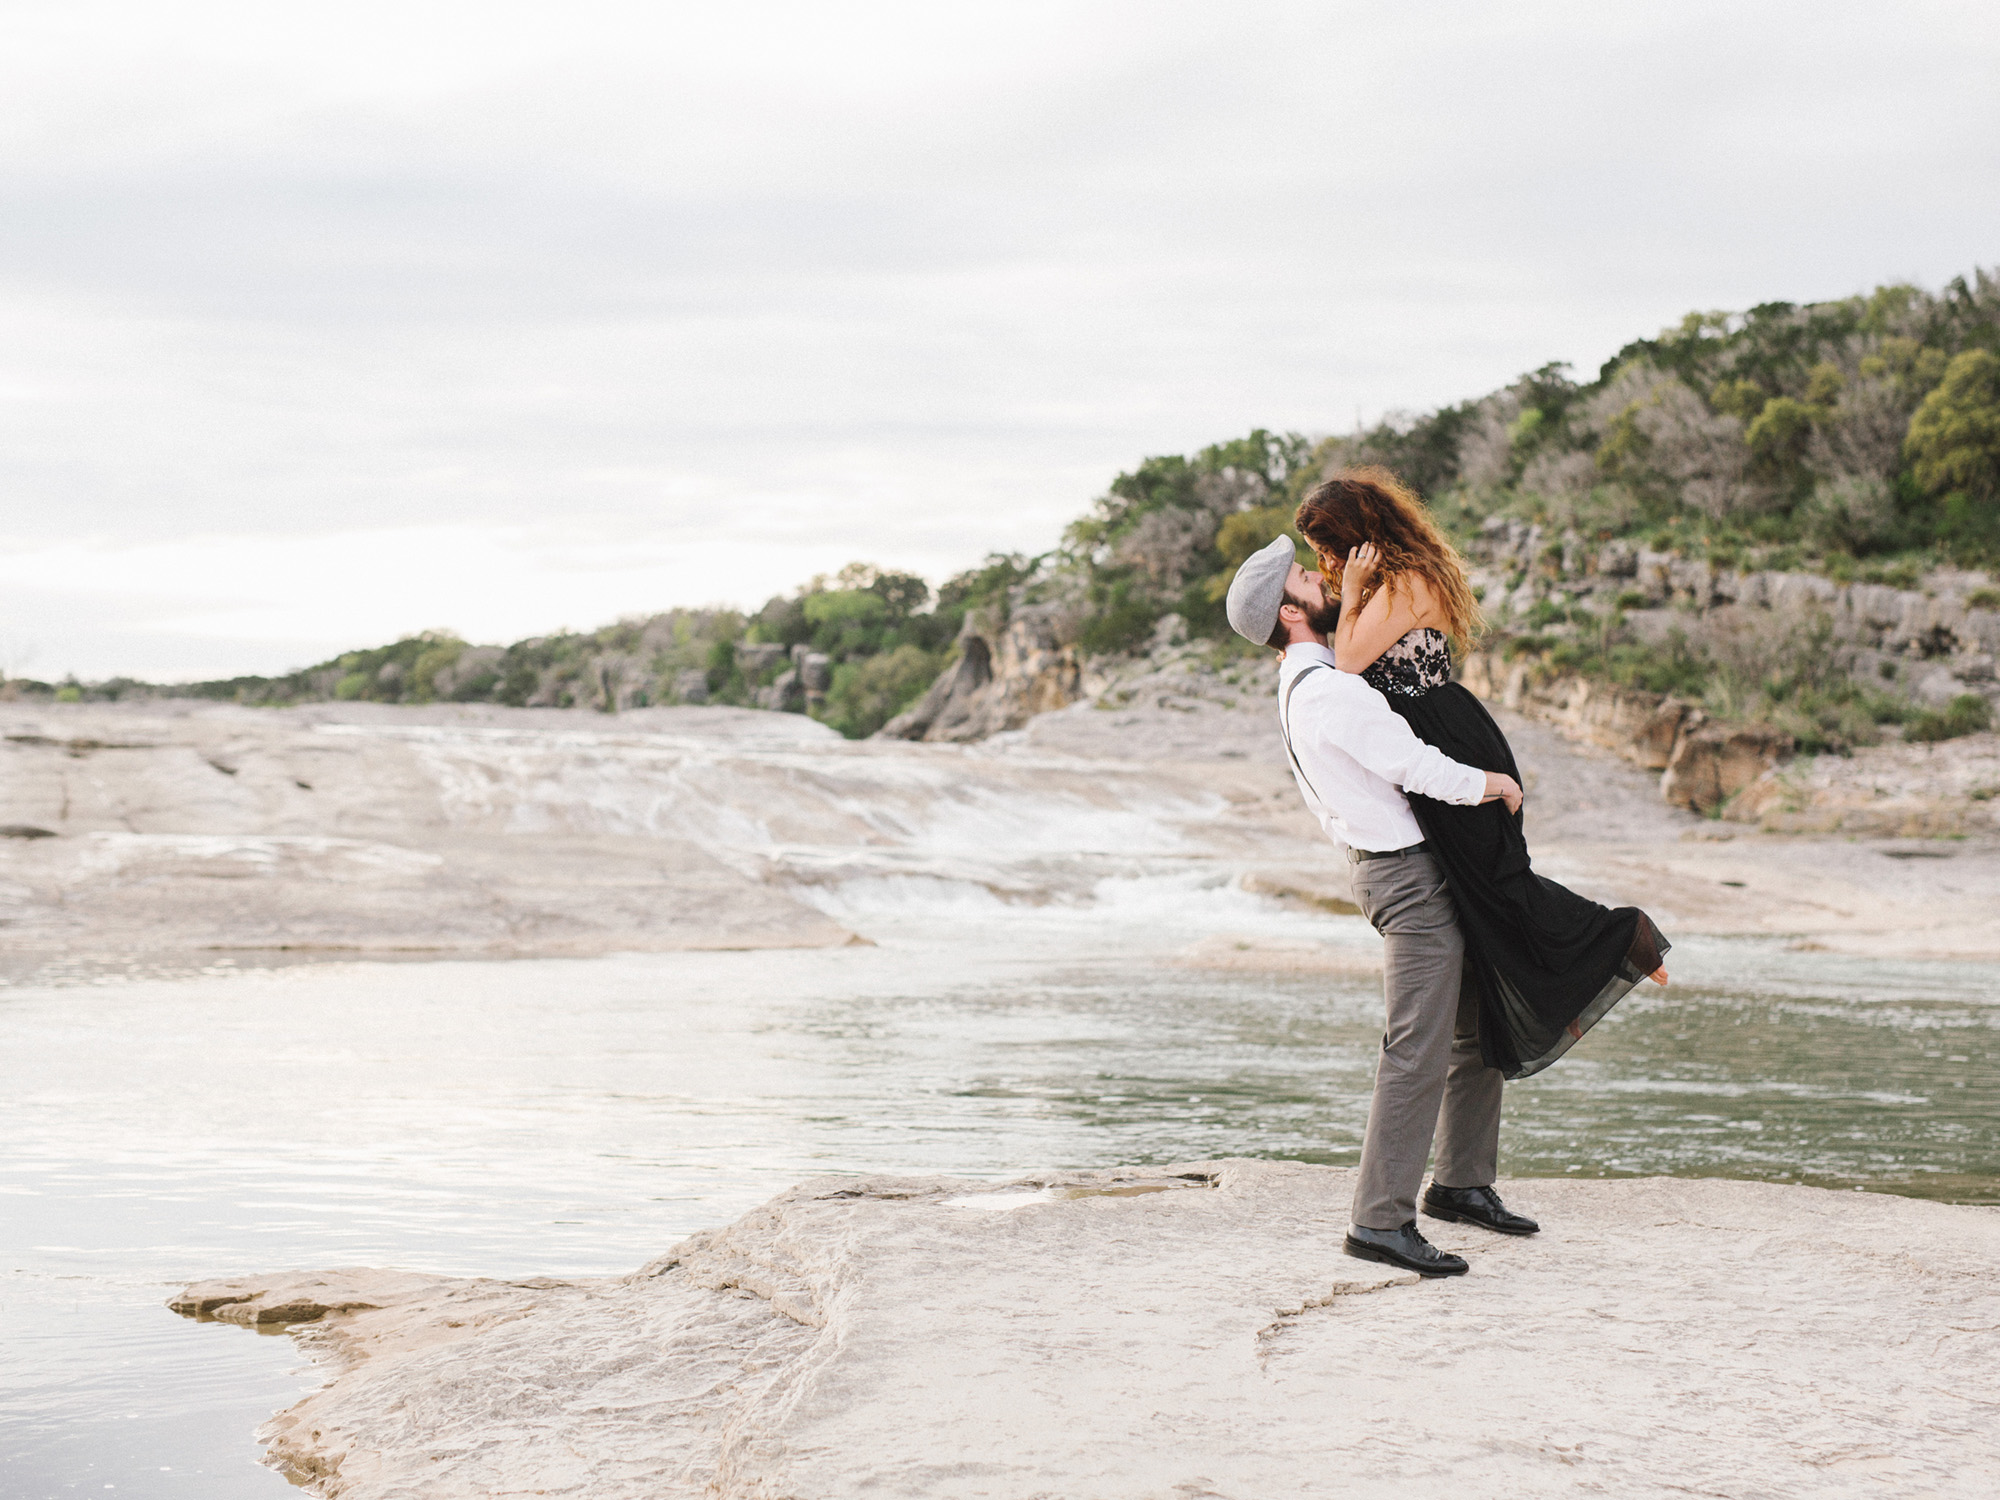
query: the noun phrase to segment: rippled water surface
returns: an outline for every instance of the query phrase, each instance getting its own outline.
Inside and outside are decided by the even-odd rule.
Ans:
[[[184,1280],[273,1268],[382,1263],[447,1272],[502,1274],[618,1272],[816,1172],[941,1172],[992,1178],[1025,1170],[1236,1155],[1355,1161],[1380,1018],[1379,980],[1299,971],[1195,968],[1174,961],[1196,939],[1246,965],[1263,946],[1371,952],[1377,941],[1358,919],[1299,915],[1191,884],[1134,882],[1085,909],[887,901],[843,914],[880,944],[829,951],[663,955],[585,961],[322,965],[0,990],[0,1204],[0,1479],[9,1498],[103,1492],[216,1499],[290,1493],[281,1478],[256,1466],[251,1429],[314,1382],[289,1340],[177,1319],[160,1304]],[[1761,943],[1687,940],[1674,950],[1674,990],[1634,996],[1550,1073],[1510,1088],[1502,1170],[1511,1175],[1721,1174],[1995,1203],[2000,1191],[2000,968],[1967,964],[1867,963]]]

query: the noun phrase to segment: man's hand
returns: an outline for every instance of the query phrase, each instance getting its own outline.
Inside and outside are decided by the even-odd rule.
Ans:
[[[1497,800],[1503,801],[1509,813],[1518,813],[1522,805],[1523,795],[1521,788],[1513,778],[1502,773],[1486,772],[1485,777],[1486,789],[1481,804]]]

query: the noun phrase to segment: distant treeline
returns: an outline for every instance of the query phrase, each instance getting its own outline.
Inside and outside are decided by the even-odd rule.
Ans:
[[[343,655],[285,676],[224,679],[160,689],[127,680],[55,691],[76,698],[163,693],[266,706],[330,700],[402,703],[489,702],[513,706],[588,707],[607,710],[690,703],[805,708],[854,738],[871,733],[924,689],[942,668],[967,611],[983,604],[1005,610],[1008,592],[1035,572],[1033,560],[996,555],[934,591],[923,578],[855,564],[772,600],[754,615],[726,609],[679,609],[602,628],[529,638],[506,647],[474,645],[448,634],[431,632]],[[808,652],[825,659],[829,684],[786,694],[781,681]]]
[[[1587,382],[1552,363],[1478,399],[1322,440],[1261,431],[1184,456],[1151,457],[1118,478],[1047,554],[997,556],[932,590],[924,579],[856,564],[769,602],[756,614],[692,609],[493,647],[432,633],[345,655],[281,678],[247,677],[162,689],[124,680],[94,685],[8,683],[8,690],[88,698],[164,692],[260,704],[342,699],[623,707],[696,701],[805,709],[853,737],[870,733],[916,697],[946,663],[968,612],[1055,603],[1080,653],[1123,653],[1145,641],[1163,614],[1179,613],[1192,633],[1229,641],[1221,602],[1236,565],[1288,522],[1300,495],[1326,473],[1349,464],[1384,463],[1425,494],[1450,531],[1469,541],[1490,517],[1515,517],[1592,542],[1619,539],[1728,567],[1819,571],[1835,577],[1913,577],[1936,563],[2000,563],[2000,272],[1978,271],[1934,293],[1902,284],[1830,303],[1767,303],[1743,313],[1691,312],[1676,328],[1626,345]]]

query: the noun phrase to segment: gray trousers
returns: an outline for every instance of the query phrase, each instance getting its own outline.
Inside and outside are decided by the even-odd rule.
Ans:
[[[1480,1059],[1476,985],[1467,967],[1456,912],[1439,868],[1428,853],[1417,853],[1363,861],[1354,868],[1354,891],[1361,910],[1385,940],[1386,1024],[1363,1148],[1352,1222],[1366,1228],[1393,1230],[1415,1219],[1416,1199],[1435,1134],[1438,1145],[1434,1180],[1452,1188],[1486,1186],[1495,1182],[1503,1076]]]

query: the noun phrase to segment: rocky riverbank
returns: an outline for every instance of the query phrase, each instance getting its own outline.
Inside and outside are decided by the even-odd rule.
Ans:
[[[1146,862],[1236,872],[1320,857],[1323,847],[1283,781],[1266,767],[1089,760],[1016,742],[984,747],[851,742],[801,715],[720,708],[651,709],[619,716],[472,705],[319,705],[277,710],[155,701],[132,705],[0,705],[0,959],[13,967],[190,963],[206,956],[522,956],[697,948],[816,947],[864,940],[825,912],[825,893],[850,879],[942,882],[1028,902],[1087,899],[1095,879]]]
[[[1206,644],[1178,642],[1128,664],[1090,697],[975,745],[848,742],[802,716],[731,709],[653,709],[626,715],[466,706],[321,705],[276,711],[206,704],[0,706],[0,964],[13,973],[364,956],[523,956],[698,948],[814,947],[868,940],[838,913],[848,881],[902,882],[1018,902],[1088,903],[1102,878],[1168,872],[1337,910],[1351,907],[1347,868],[1303,811],[1273,731],[1266,664],[1239,658],[1216,665]],[[1657,772],[1497,704],[1525,772],[1530,839],[1540,868],[1610,903],[1641,900],[1670,932],[1777,935],[1858,951],[1966,957],[2000,953],[1995,735],[1794,762],[1735,807],[1760,806],[1756,824],[1700,817],[1659,800]]]
[[[1392,1495],[1450,1481],[1489,1496],[1980,1496],[2000,1452],[1987,1393],[1999,1386],[1999,1211],[1798,1187],[1668,1179],[1519,1182],[1507,1194],[1546,1226],[1529,1241],[1438,1223],[1429,1232],[1474,1261],[1467,1278],[1434,1284],[1341,1254],[1352,1173],[1293,1163],[1232,1160],[1110,1172],[1037,1174],[1006,1185],[927,1178],[818,1179],[722,1229],[694,1236],[626,1278],[471,1280],[357,1269],[200,1283],[173,1299],[178,1312],[297,1334],[330,1383],[266,1426],[271,1461],[310,1494],[356,1500],[494,1496],[931,1497]]]
[[[735,757],[746,781],[783,778],[783,757],[834,735],[806,719],[734,710],[681,710],[678,724],[693,737],[648,738],[640,721],[611,728],[582,715],[487,708],[398,709],[366,704],[265,710],[171,702],[132,705],[1,705],[0,954],[18,965],[149,963],[226,953],[349,956],[594,953],[620,949],[826,945],[853,937],[818,911],[718,858],[700,835],[703,768]],[[648,827],[646,806],[620,805],[619,788],[635,778],[650,788],[658,818]]]

